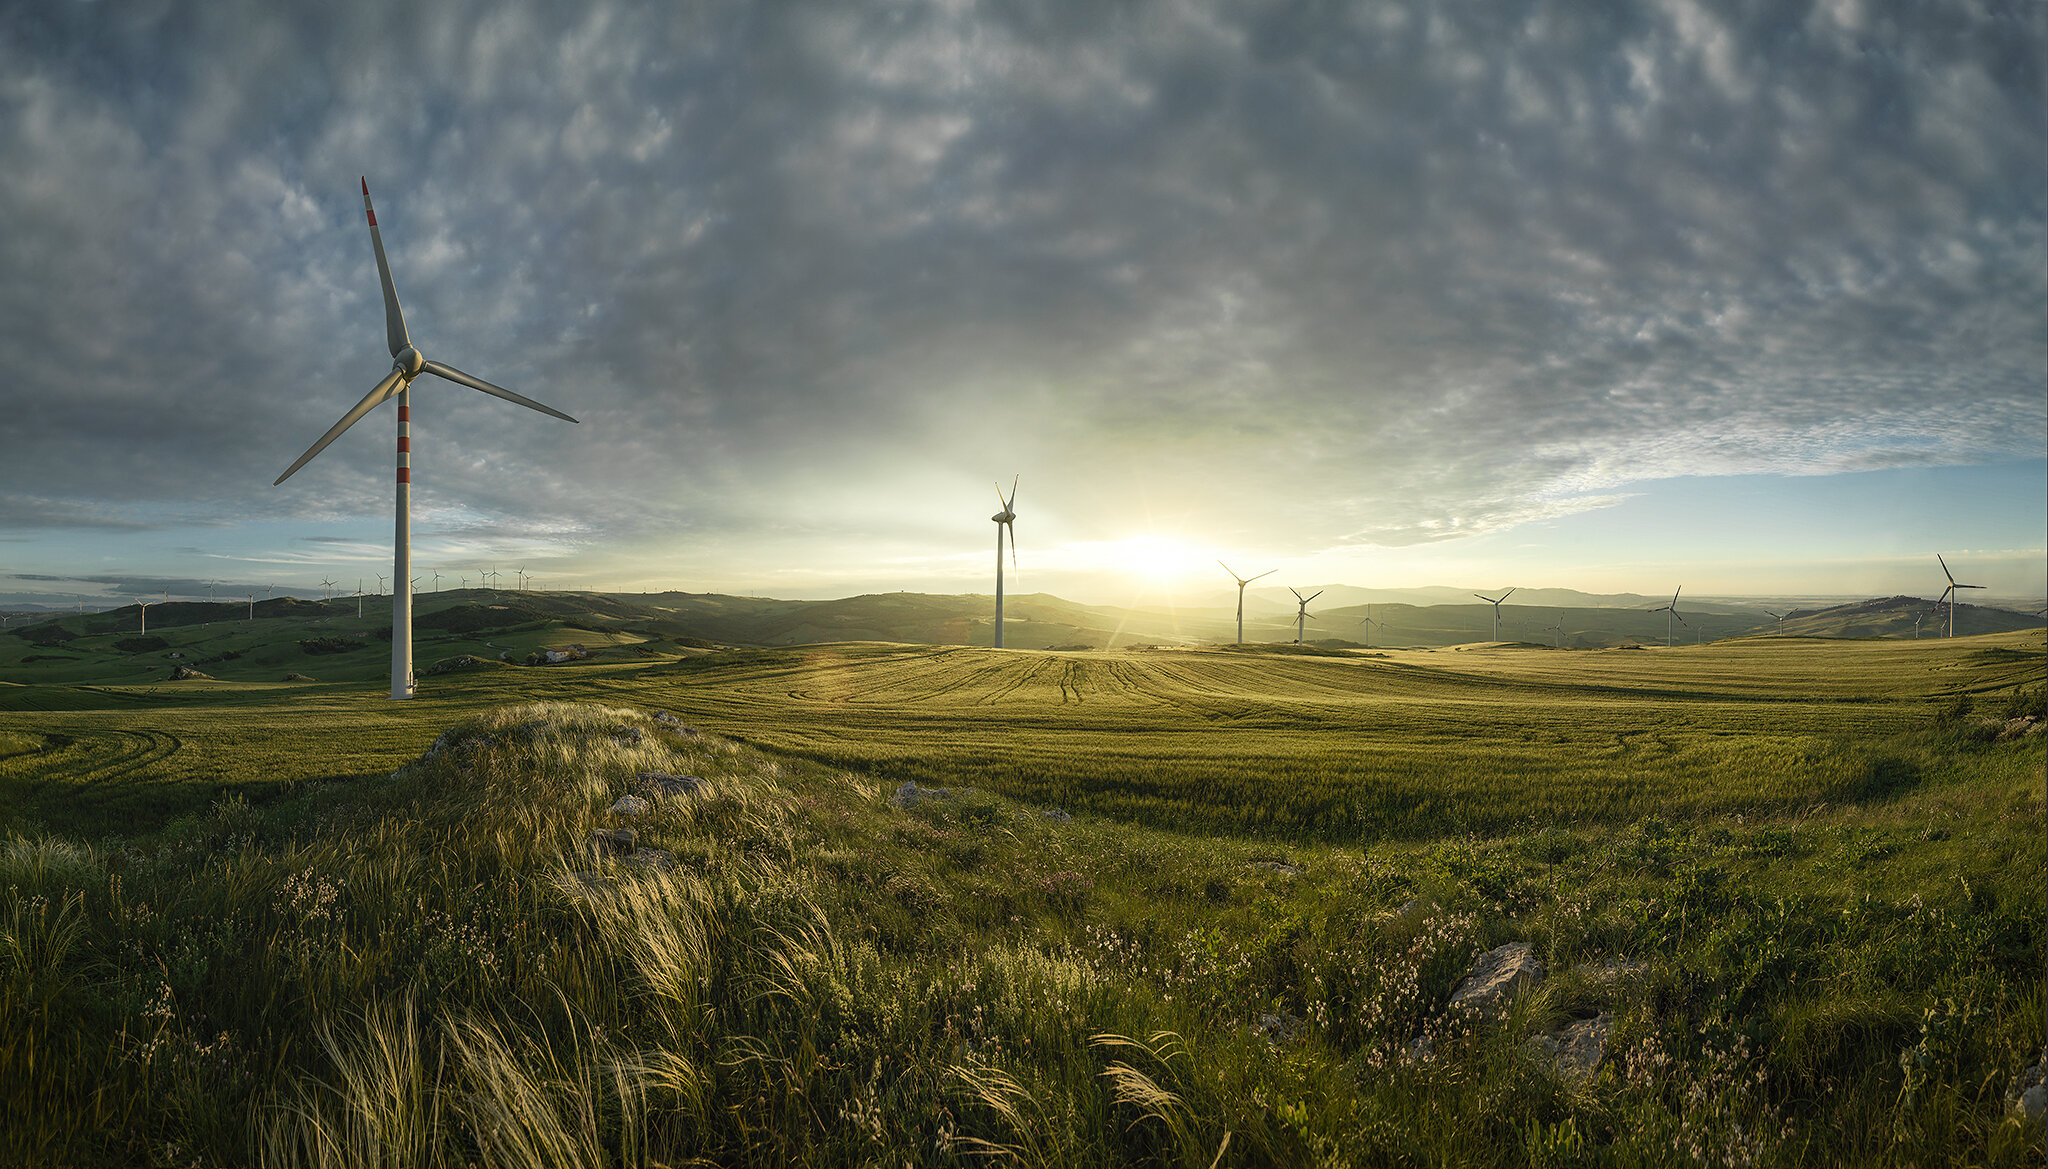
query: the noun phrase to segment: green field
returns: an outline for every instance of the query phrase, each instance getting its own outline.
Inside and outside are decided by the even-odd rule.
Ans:
[[[0,998],[0,1162],[351,1164],[381,1143],[391,1164],[757,1163],[1558,1164],[1799,1164],[2040,1163],[2043,1131],[2008,1119],[2007,1095],[2043,1048],[2044,734],[2002,741],[2007,716],[2039,711],[2048,674],[2039,630],[1940,640],[1739,639],[1698,647],[1561,651],[1518,645],[1364,652],[1284,648],[1044,652],[866,643],[713,651],[626,619],[441,633],[419,660],[583,642],[599,655],[564,667],[493,666],[423,678],[415,702],[385,699],[372,623],[321,611],[256,619],[231,646],[216,627],[165,625],[167,644],[236,650],[245,680],[161,682],[164,648],[137,655],[156,676],[133,684],[67,684],[61,672],[0,689],[0,870],[7,982]],[[694,771],[713,794],[641,822],[677,870],[579,895],[583,841],[639,770]],[[1555,976],[1500,1021],[1459,1021],[1443,1007],[1474,954],[1527,940]],[[1598,1074],[1576,1080],[1531,1054],[1528,1035],[1598,1013],[1617,1028]],[[316,683],[273,680],[321,636],[362,640]],[[977,792],[913,811],[884,798],[905,780]],[[119,633],[78,631],[77,661]],[[1616,982],[1587,972],[1618,961],[1641,976]],[[671,711],[706,734],[683,735],[650,712]]]

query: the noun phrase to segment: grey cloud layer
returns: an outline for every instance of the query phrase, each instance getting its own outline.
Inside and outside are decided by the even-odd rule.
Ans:
[[[0,18],[0,360],[10,388],[0,493],[86,500],[101,511],[172,497],[239,515],[375,513],[388,506],[388,421],[379,415],[276,493],[266,484],[383,372],[380,317],[354,180],[368,172],[415,337],[435,356],[578,414],[576,430],[452,387],[421,385],[421,473],[482,521],[603,538],[877,524],[909,464],[968,482],[1027,467],[1040,500],[1104,534],[1135,509],[1198,515],[1216,531],[1274,530],[1299,551],[1344,541],[1415,543],[1598,504],[1640,478],[2039,457],[2048,342],[2040,5],[1758,4],[1318,6],[1248,18],[1240,5],[743,5],[707,7],[491,4],[418,16],[410,6],[279,16],[271,5],[31,6]]]

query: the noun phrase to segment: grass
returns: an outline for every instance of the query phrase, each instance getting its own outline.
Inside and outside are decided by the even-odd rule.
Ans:
[[[1322,657],[1189,653],[1047,655],[851,646],[449,675],[397,706],[374,683],[186,689],[0,687],[0,791],[15,818],[0,865],[0,1162],[51,1164],[1228,1164],[1670,1164],[2039,1164],[2043,1131],[2006,1120],[2005,1092],[2043,1050],[2044,738],[1994,743],[1976,719],[2038,705],[2039,635],[2005,635],[1948,644],[1848,643],[1582,655],[1577,671],[1525,651]],[[704,776],[699,798],[658,802],[635,828],[676,863],[662,875],[592,856],[586,841],[643,770]],[[1451,989],[1481,950],[1526,940],[1553,976],[1496,1022],[1446,1014]],[[1615,1020],[1606,1062],[1590,1081],[1559,1074],[1526,1038],[1600,1012]],[[885,798],[904,779],[983,789],[905,810]],[[648,709],[670,709],[716,734],[685,735]]]

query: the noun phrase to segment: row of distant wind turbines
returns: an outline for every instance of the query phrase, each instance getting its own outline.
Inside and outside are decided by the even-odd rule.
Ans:
[[[396,454],[391,698],[413,698],[416,684],[412,667],[411,596],[418,579],[411,576],[410,519],[410,387],[423,372],[575,424],[577,418],[437,361],[426,359],[410,339],[392,278],[365,176],[361,185],[367,221],[382,288],[389,350],[394,363],[390,372],[276,479],[273,487],[282,483],[378,406],[394,398],[398,400]],[[1007,533],[1014,568],[1016,559],[1014,530],[1017,480],[1007,496],[996,486],[1001,510],[991,517],[997,528],[997,573],[993,646],[1000,648],[1003,642],[1003,550]],[[1322,591],[1304,597],[1291,588],[1297,600],[1297,642],[1301,641],[1309,615],[1307,607]],[[1245,585],[1277,570],[1242,579],[1225,565],[1225,569],[1238,583],[1237,635],[1242,645],[1242,604]],[[1667,642],[1669,646],[1672,619],[1684,623],[1677,611],[1677,591],[1669,605],[1652,611],[1667,612]],[[1984,587],[1957,583],[1949,576],[1950,630],[1952,634],[1955,590]],[[1494,640],[1498,640],[1499,606],[1514,589],[1497,599],[1479,596],[1494,606]],[[336,582],[322,581],[331,590]]]

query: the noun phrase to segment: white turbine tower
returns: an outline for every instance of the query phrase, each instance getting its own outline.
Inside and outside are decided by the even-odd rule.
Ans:
[[[1474,596],[1489,603],[1493,606],[1493,641],[1499,641],[1499,606],[1516,590],[1510,587],[1499,599],[1489,598],[1475,592]]]
[[[1305,598],[1296,590],[1290,587],[1290,591],[1298,600],[1297,634],[1296,645],[1303,644],[1305,633],[1305,621],[1310,617],[1305,606],[1320,595],[1321,589]]]
[[[1371,630],[1375,627],[1381,628],[1384,642],[1384,625],[1370,617],[1370,603],[1365,603],[1365,614],[1361,619],[1361,625],[1365,630],[1366,648],[1371,649]]]
[[[410,547],[410,387],[414,379],[424,372],[573,423],[578,421],[571,416],[442,363],[425,359],[419,350],[411,343],[386,257],[365,177],[362,183],[365,210],[382,287],[389,350],[394,360],[393,368],[374,388],[273,483],[280,484],[376,407],[394,397],[398,400],[392,658],[392,699],[407,699],[413,696]]]
[[[1250,578],[1240,578],[1223,562],[1219,559],[1218,563],[1236,581],[1238,588],[1238,596],[1236,613],[1237,645],[1243,645],[1242,630],[1242,617],[1244,590],[1249,583],[1278,571],[1270,570]]]
[[[139,596],[134,598],[138,606],[140,613],[140,633],[146,634],[146,608],[151,602],[144,601]]]
[[[1673,636],[1671,623],[1674,618],[1681,624],[1685,623],[1676,610],[1676,604],[1679,594],[1682,590],[1682,584],[1674,593],[1672,601],[1666,606],[1650,610],[1652,613],[1662,611],[1667,613],[1667,649],[1672,648]]]
[[[994,648],[1001,648],[1003,644],[1003,565],[1002,555],[1005,527],[1009,529],[1010,547],[1014,566],[1016,555],[1014,535],[1014,503],[1017,491],[1017,477],[1013,477],[1013,488],[1008,498],[1004,498],[997,481],[996,488],[1002,509],[990,518],[997,525],[996,560],[995,623],[992,643]]]
[[[1982,589],[1987,586],[1958,583],[1946,566],[1945,561],[1937,554],[1938,559],[1948,580],[1948,585],[1941,597],[1947,601],[1949,606],[1947,636],[1952,638],[1954,634],[1954,618],[1958,589]]]

